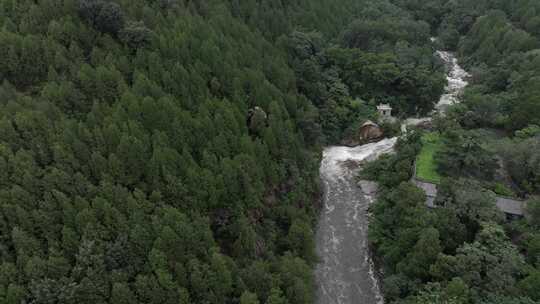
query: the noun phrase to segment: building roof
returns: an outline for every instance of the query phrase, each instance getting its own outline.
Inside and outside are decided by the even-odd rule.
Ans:
[[[437,195],[437,187],[435,184],[431,183],[423,182],[416,180],[415,179],[415,184],[424,191],[427,197],[436,197]]]
[[[526,202],[504,197],[496,196],[496,205],[498,209],[508,215],[523,216],[526,204]],[[434,203],[435,199],[437,196],[437,185],[432,183],[424,182],[418,180],[414,178],[413,181],[416,186],[420,188],[425,192],[426,196],[426,205],[431,208],[436,207]]]
[[[520,215],[520,216],[524,215],[524,212],[525,202],[502,197],[497,197],[496,200],[496,204],[498,208],[502,211],[507,214],[516,215]]]
[[[388,104],[379,104],[377,107],[378,110],[392,110],[392,107]]]

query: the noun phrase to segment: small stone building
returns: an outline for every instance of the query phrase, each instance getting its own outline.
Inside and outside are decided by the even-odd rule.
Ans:
[[[377,106],[377,110],[379,114],[381,119],[385,120],[388,119],[392,119],[392,107],[388,104],[380,104]]]

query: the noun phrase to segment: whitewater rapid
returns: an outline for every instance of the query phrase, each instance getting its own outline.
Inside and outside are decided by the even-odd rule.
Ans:
[[[441,97],[438,103],[436,104],[435,109],[440,112],[444,112],[448,106],[454,104],[459,103],[459,98],[464,89],[468,84],[467,79],[471,75],[463,69],[458,63],[457,59],[453,53],[444,51],[437,51],[437,55],[441,58],[448,68],[447,79],[447,85],[445,88],[445,93]]]
[[[359,163],[373,160],[382,154],[391,152],[398,138],[391,138],[378,142],[352,148],[339,146],[329,147],[324,150],[320,170],[324,191],[324,206],[317,230],[317,254],[322,259],[316,270],[316,275],[318,284],[317,299],[316,303],[325,304],[374,303],[384,303],[375,274],[374,266],[369,255],[367,236],[368,223],[366,211],[372,201],[371,197],[364,195],[357,185],[356,177],[358,172]]]
[[[317,286],[316,304],[383,304],[384,300],[376,277],[373,263],[370,257],[367,238],[368,224],[367,210],[374,198],[366,194],[358,187],[356,178],[358,173],[360,163],[374,160],[384,153],[392,153],[398,138],[390,138],[378,142],[351,148],[339,146],[329,147],[324,150],[320,170],[320,174],[323,186],[324,195],[323,199],[324,205],[317,228],[316,241],[316,250],[321,262],[316,266],[315,274]],[[448,84],[443,95],[435,107],[437,112],[443,113],[449,105],[459,102],[459,96],[467,84],[466,79],[469,75],[458,65],[457,60],[452,53],[439,51],[437,55],[444,61],[448,68]],[[430,116],[425,118],[412,118],[405,121],[404,125],[414,125],[431,120]]]
[[[460,99],[459,99],[465,88],[468,84],[467,78],[471,75],[463,69],[458,63],[457,59],[453,53],[445,51],[437,51],[436,55],[441,58],[445,65],[447,70],[447,76],[446,74],[447,84],[445,87],[444,93],[440,98],[436,105],[434,110],[429,117],[413,118],[409,118],[403,121],[401,128],[402,132],[405,133],[408,126],[416,126],[431,121],[434,114],[439,113],[443,115],[449,106],[455,104],[459,103]]]

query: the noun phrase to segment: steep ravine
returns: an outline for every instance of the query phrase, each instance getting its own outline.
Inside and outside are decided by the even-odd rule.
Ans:
[[[367,238],[368,223],[367,210],[373,198],[363,193],[357,185],[356,178],[358,167],[355,163],[373,160],[385,153],[392,152],[398,138],[393,138],[352,148],[339,146],[329,147],[324,150],[320,171],[324,193],[324,207],[321,213],[316,236],[317,253],[320,259],[315,272],[317,285],[316,304],[379,304],[384,302],[370,257]],[[448,85],[436,106],[436,111],[443,112],[448,105],[458,102],[458,97],[467,84],[465,79],[468,75],[458,64],[456,59],[452,53],[438,51],[437,55],[448,65]],[[419,119],[408,119],[405,124],[413,125],[431,118],[421,118]]]

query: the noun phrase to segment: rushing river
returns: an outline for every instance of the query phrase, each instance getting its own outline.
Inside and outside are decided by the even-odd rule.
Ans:
[[[463,92],[464,88],[468,85],[466,78],[471,76],[460,66],[459,66],[457,58],[452,53],[443,51],[438,51],[437,54],[445,63],[447,65],[448,69],[447,79],[448,83],[445,89],[445,93],[441,97],[435,108],[440,112],[444,112],[448,106],[459,102],[459,95]]]
[[[317,231],[317,253],[320,259],[315,272],[317,285],[316,304],[375,304],[384,302],[375,273],[374,266],[371,260],[367,240],[368,220],[366,211],[373,199],[358,187],[356,179],[358,163],[373,160],[383,154],[392,152],[398,138],[391,138],[377,142],[352,148],[348,147],[329,147],[324,150],[320,170],[324,193],[324,207],[321,213]],[[446,52],[437,52],[438,56],[448,65],[448,84],[443,95],[436,106],[436,111],[443,112],[447,106],[459,101],[458,97],[467,84],[465,79],[468,75],[458,64],[453,54]],[[430,119],[431,118],[408,119],[405,124],[413,125]]]

